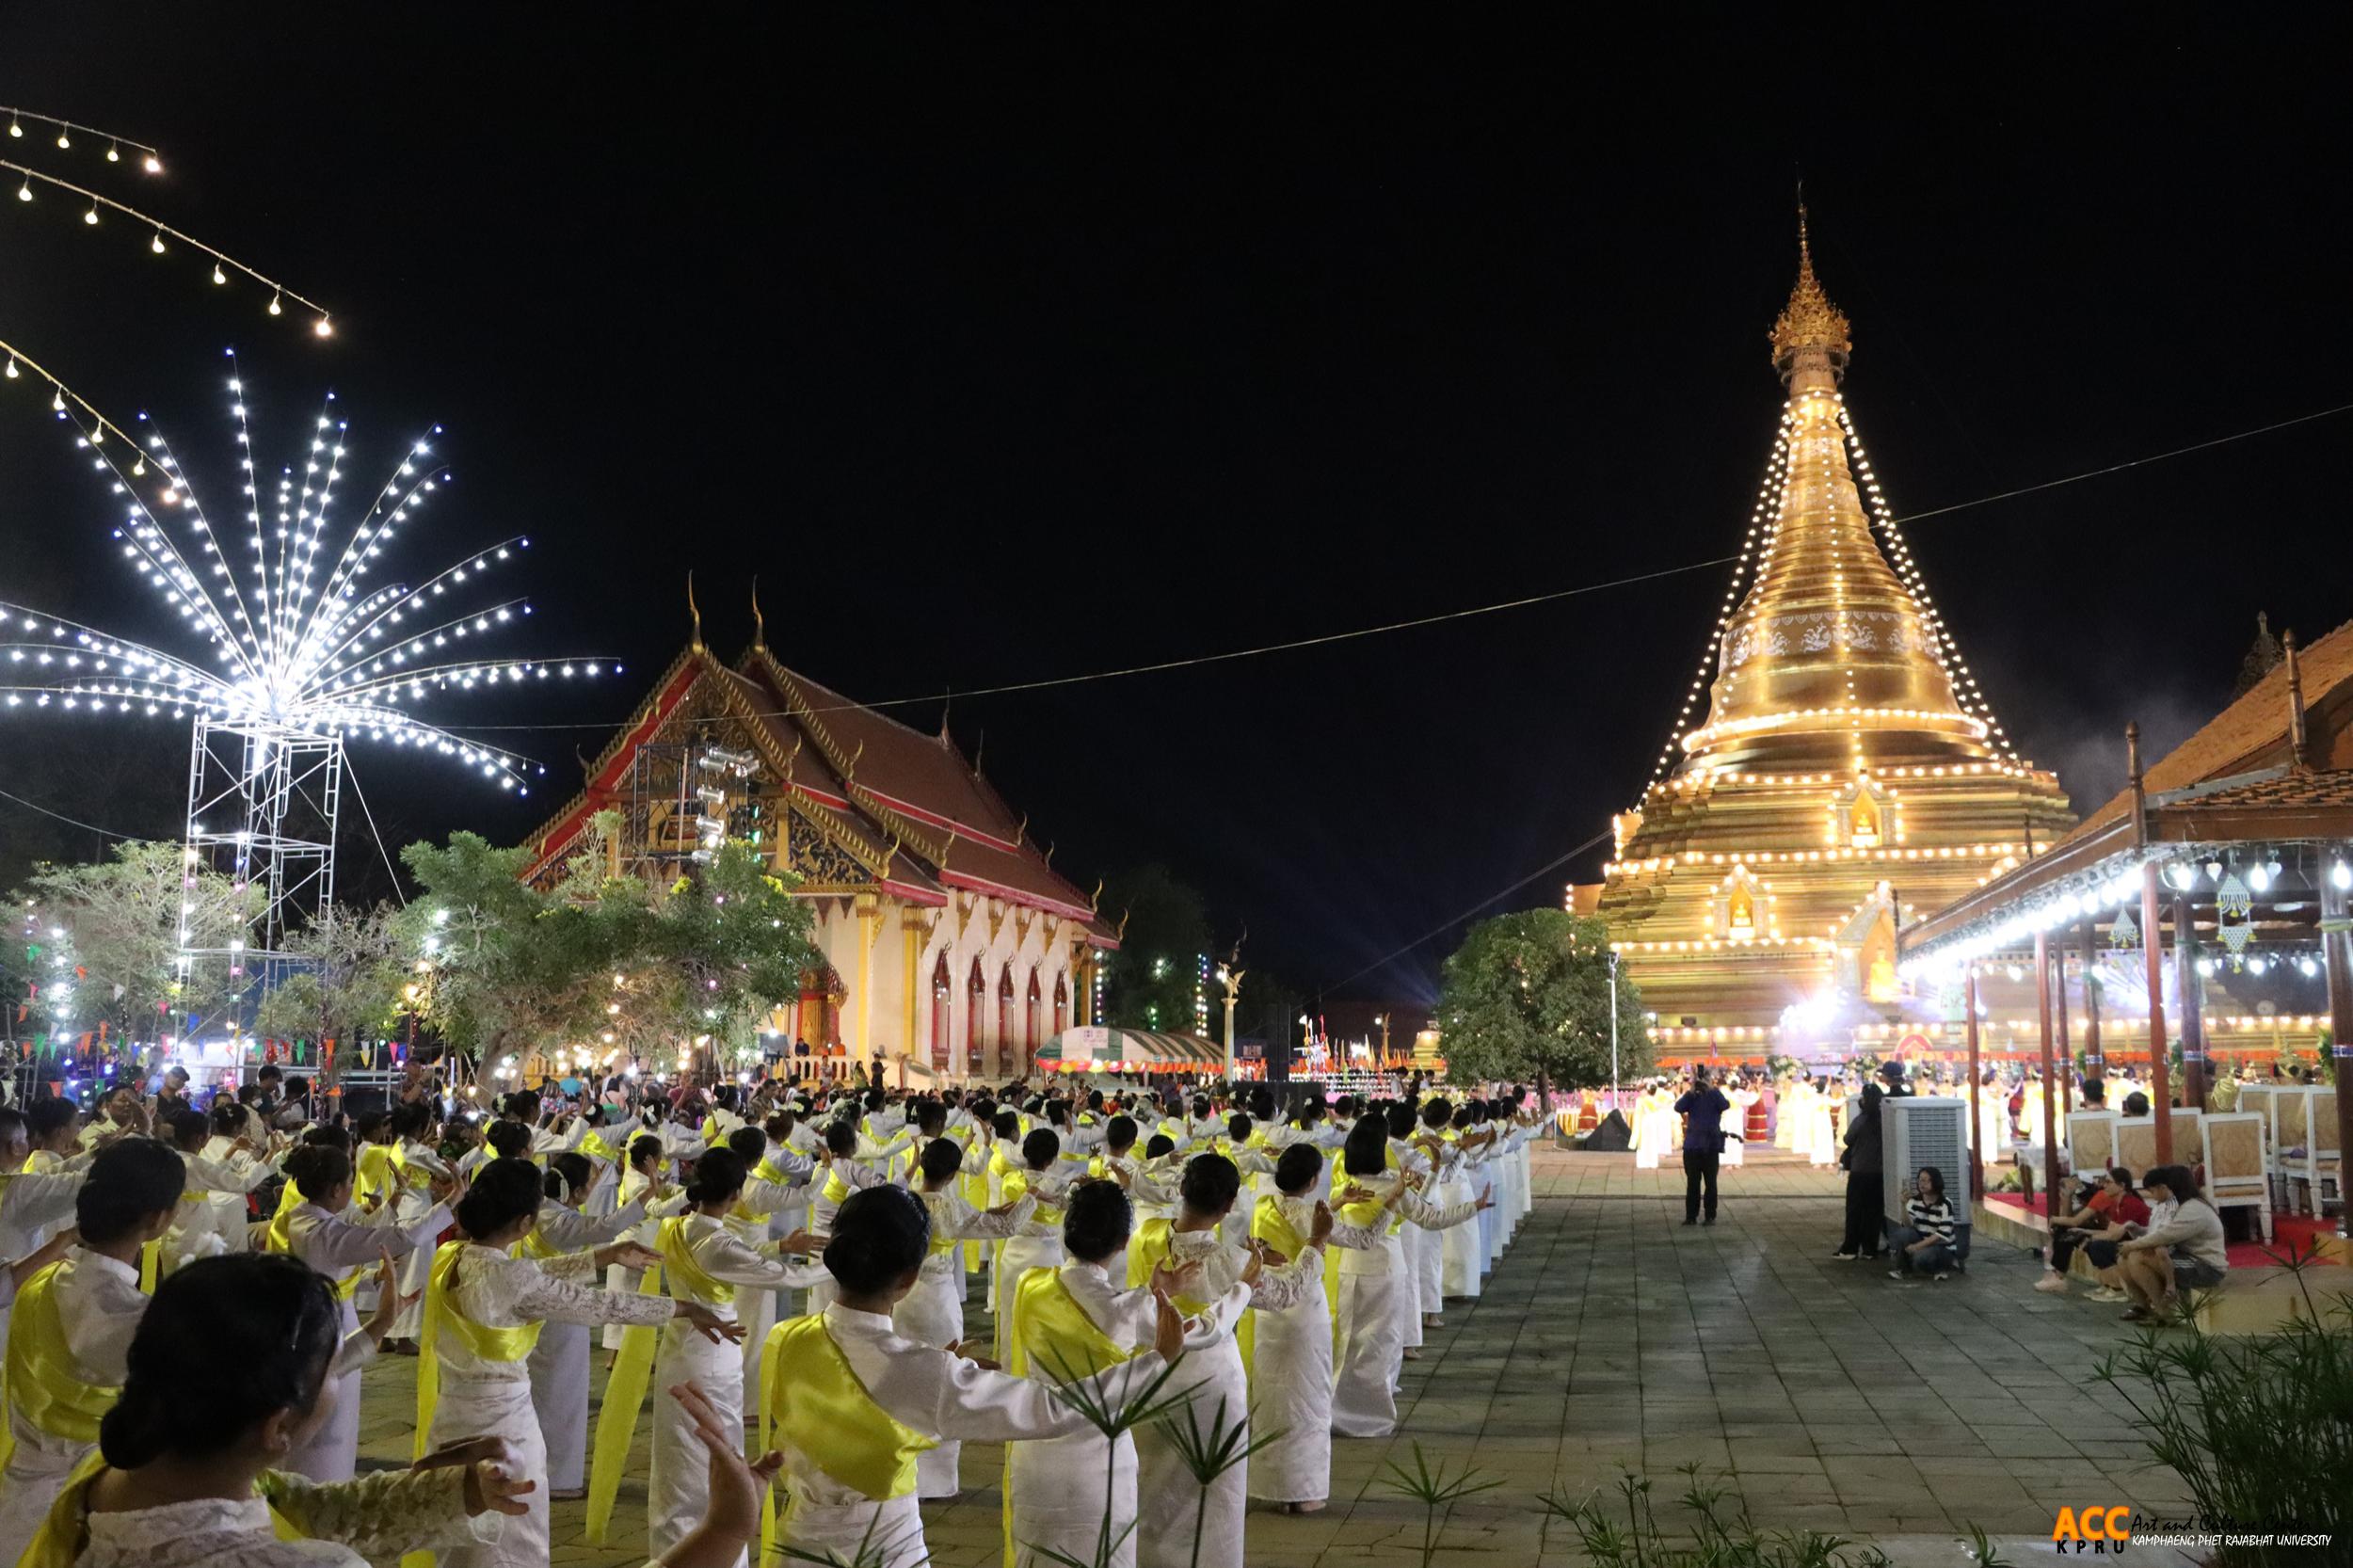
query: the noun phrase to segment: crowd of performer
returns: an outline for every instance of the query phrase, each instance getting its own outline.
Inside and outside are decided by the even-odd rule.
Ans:
[[[784,1551],[903,1568],[925,1561],[921,1505],[963,1491],[962,1443],[1002,1443],[1006,1568],[1052,1560],[1240,1568],[1249,1503],[1313,1512],[1329,1496],[1333,1441],[1396,1431],[1401,1366],[1497,1267],[1531,1203],[1527,1147],[1545,1116],[1522,1088],[1425,1090],[1363,1099],[1249,1084],[1183,1094],[1074,1080],[919,1095],[855,1084],[643,1088],[634,1078],[485,1100],[418,1073],[388,1104],[354,1117],[316,1113],[298,1079],[200,1096],[175,1073],[152,1098],[123,1086],[88,1114],[63,1097],[0,1111],[0,1312],[6,1318],[6,1460],[0,1463],[0,1564],[292,1565],[434,1553],[447,1568],[549,1563],[551,1498],[584,1498],[590,1541],[612,1534],[640,1424],[650,1428],[644,1484],[649,1558],[671,1568],[722,1568]],[[392,1354],[416,1356],[414,1466],[358,1473],[361,1388]],[[608,1374],[592,1413],[592,1364]]]

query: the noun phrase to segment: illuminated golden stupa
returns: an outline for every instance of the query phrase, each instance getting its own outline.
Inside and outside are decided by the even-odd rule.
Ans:
[[[2056,777],[2018,760],[1947,633],[1893,520],[1838,388],[1850,355],[1849,325],[1815,277],[1801,207],[1799,280],[1771,331],[1772,361],[1787,391],[1774,452],[1713,637],[1650,786],[1635,808],[1614,818],[1616,856],[1606,867],[1597,906],[1657,1020],[1657,1040],[1667,1053],[1710,1046],[1731,1056],[1834,1049],[1892,1037],[1941,1015],[1938,999],[1904,999],[1895,979],[1895,924],[1933,910],[2057,839],[2075,820]],[[1690,727],[1703,690],[1708,697],[1705,722]]]

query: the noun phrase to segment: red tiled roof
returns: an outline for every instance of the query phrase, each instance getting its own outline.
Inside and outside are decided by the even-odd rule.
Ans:
[[[952,887],[996,896],[1085,921],[1097,945],[1117,946],[1117,930],[1096,915],[1088,896],[1055,872],[995,789],[963,760],[948,737],[915,730],[778,664],[764,649],[755,649],[739,669],[724,668],[707,650],[691,649],[673,664],[661,683],[591,767],[587,789],[531,839],[539,852],[534,873],[561,855],[595,811],[610,804],[635,749],[704,680],[715,682],[721,701],[755,732],[767,764],[857,859],[885,871],[885,886],[920,902],[941,903]]]

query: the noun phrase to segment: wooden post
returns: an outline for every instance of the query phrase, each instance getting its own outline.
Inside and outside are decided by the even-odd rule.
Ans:
[[[2157,1163],[2172,1163],[2169,1073],[2168,1064],[2159,928],[2160,914],[2158,868],[2153,860],[2144,865],[2142,898],[2142,923],[2149,1005],[2149,1041],[2153,1107]]]
[[[2037,931],[2034,954],[2037,977],[2041,1065],[2041,1095],[2044,1146],[2044,1195],[2046,1215],[2055,1215],[2059,1189],[2058,1153],[2063,1130],[2057,1120],[2054,1079],[2057,1070],[2054,1056],[2053,1013],[2049,945],[2046,932]]]
[[[1972,1201],[1982,1198],[1985,1188],[1985,1162],[1980,1084],[1980,1046],[1977,967],[1973,962],[1965,971],[1964,1000],[1968,1070],[1967,1079],[1972,1151],[1969,1193]]]
[[[2097,923],[2087,919],[2084,930],[2083,961],[2084,966],[2086,1076],[2105,1079],[2105,1059],[2101,1041],[2098,987],[2095,977],[2099,949],[2099,936]]]
[[[2346,1140],[2353,1135],[2353,1074],[2346,1067],[2353,1059],[2353,920],[2348,920],[2348,892],[2338,885],[2336,873],[2343,861],[2335,859],[2321,874],[2321,935],[2332,1031],[2331,1052],[2337,1075],[2336,1101],[2340,1155],[2353,1144]],[[2353,1237],[2353,1203],[2341,1208],[2339,1237]],[[2334,854],[2343,855],[2343,845]]]
[[[2179,1031],[2184,1059],[2184,1106],[2204,1111],[2206,1095],[2205,1043],[2202,1021],[2202,989],[2196,968],[2197,939],[2193,906],[2186,895],[2177,895],[2173,901],[2175,991],[2180,1015]]]

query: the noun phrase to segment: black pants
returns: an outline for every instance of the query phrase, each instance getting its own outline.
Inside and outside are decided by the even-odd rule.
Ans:
[[[1687,1147],[1681,1156],[1687,1179],[1685,1201],[1687,1222],[1698,1218],[1702,1210],[1704,1191],[1705,1215],[1711,1220],[1716,1216],[1718,1206],[1718,1176],[1721,1154],[1715,1151],[1700,1152]]]
[[[1875,1256],[1884,1249],[1883,1178],[1880,1172],[1848,1172],[1847,1178],[1844,1234],[1839,1251]]]
[[[2074,1254],[2081,1246],[2095,1269],[2105,1270],[2115,1267],[2119,1254],[2118,1244],[2111,1241],[2087,1240],[2082,1230],[2063,1229],[2054,1237],[2049,1256],[2049,1267],[2063,1274],[2068,1272]]]

